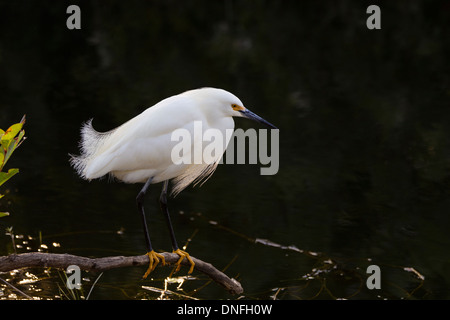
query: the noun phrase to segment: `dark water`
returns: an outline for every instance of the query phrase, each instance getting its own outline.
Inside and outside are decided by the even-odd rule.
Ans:
[[[177,239],[194,256],[211,263],[242,282],[245,298],[314,299],[449,299],[450,278],[450,139],[450,64],[449,21],[450,7],[446,1],[380,2],[382,30],[367,30],[367,3],[351,1],[327,2],[307,1],[156,1],[108,2],[108,6],[100,1],[78,2],[82,15],[81,30],[66,29],[66,7],[73,2],[57,1],[0,2],[0,128],[5,129],[26,114],[26,140],[9,161],[7,168],[18,167],[21,172],[1,188],[0,208],[12,214],[0,220],[0,254],[12,253],[11,238],[3,231],[11,225],[15,234],[33,238],[17,251],[38,250],[40,234],[48,252],[63,252],[91,257],[144,254],[145,246],[141,223],[135,207],[135,197],[141,186],[102,181],[84,182],[69,166],[68,153],[78,153],[79,125],[91,117],[98,131],[110,130],[167,96],[202,86],[221,87],[234,93],[252,110],[280,128],[280,171],[274,176],[259,176],[259,165],[222,165],[202,188],[189,188],[169,203]],[[145,287],[163,288],[171,269],[159,267],[153,275],[155,281],[141,280],[145,267],[105,271],[92,293],[91,299],[157,298],[160,294]],[[39,276],[31,289],[20,282],[26,274],[0,275],[35,297],[54,298],[63,283],[56,270],[47,275],[41,270],[30,270]],[[152,185],[146,204],[153,244],[157,250],[170,250],[170,239],[156,200],[161,186]],[[186,281],[183,293],[200,299],[234,298],[200,274],[199,279]],[[381,290],[366,289],[367,267],[373,263],[381,269]],[[256,123],[237,119],[238,128],[258,127]],[[85,274],[87,292],[98,274]],[[168,288],[179,293],[173,283]]]

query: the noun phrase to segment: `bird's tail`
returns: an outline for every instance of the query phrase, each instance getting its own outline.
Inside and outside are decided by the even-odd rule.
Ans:
[[[91,158],[96,152],[101,145],[104,140],[108,135],[108,133],[102,133],[98,132],[93,128],[92,123],[93,118],[82,124],[81,131],[81,139],[79,143],[79,146],[81,153],[79,156],[70,154],[70,162],[72,166],[82,178],[89,180],[89,177],[86,176],[86,169],[89,162]]]

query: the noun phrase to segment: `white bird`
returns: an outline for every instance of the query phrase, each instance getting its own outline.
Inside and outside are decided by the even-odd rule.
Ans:
[[[176,241],[167,206],[167,193],[169,180],[173,179],[172,195],[176,195],[190,184],[207,180],[215,170],[231,137],[225,131],[234,129],[234,121],[232,117],[244,117],[254,120],[272,128],[277,128],[244,107],[240,99],[231,93],[222,89],[210,88],[201,88],[172,96],[161,101],[115,129],[104,133],[97,132],[92,126],[92,119],[88,121],[82,126],[80,143],[81,155],[77,156],[71,155],[71,163],[81,177],[87,180],[99,178],[108,174],[126,183],[146,183],[136,198],[138,210],[142,217],[147,248],[150,264],[144,278],[160,263],[165,264],[164,256],[155,252],[152,247],[143,208],[144,195],[151,184],[163,182],[163,186],[160,198],[161,208],[165,215],[171,237],[173,252],[178,254],[180,258],[177,262],[177,272],[180,267],[180,263],[184,258],[188,259],[191,265],[189,273],[193,271],[194,263],[187,252],[179,249]],[[219,148],[212,161],[197,163],[174,163],[172,151],[176,143],[171,136],[175,130],[182,128],[191,135],[191,149],[186,151],[188,156],[193,154],[198,146],[204,148],[202,142],[203,137],[194,131],[195,122],[201,122],[203,130],[215,129],[222,133],[224,138],[223,149]]]

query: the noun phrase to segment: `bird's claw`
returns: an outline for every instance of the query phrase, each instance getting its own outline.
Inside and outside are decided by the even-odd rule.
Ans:
[[[153,250],[145,254],[149,256],[149,267],[143,277],[143,279],[146,279],[149,274],[154,270],[161,260],[161,263],[163,267],[165,264],[165,260],[164,256],[158,253],[157,253]]]
[[[182,250],[178,249],[176,250],[174,250],[173,253],[175,253],[179,255],[180,256],[179,260],[175,263],[177,266],[175,273],[178,272],[181,267],[181,264],[180,264],[185,257],[189,262],[191,264],[188,274],[191,274],[193,271],[195,264],[194,262],[188,253]]]

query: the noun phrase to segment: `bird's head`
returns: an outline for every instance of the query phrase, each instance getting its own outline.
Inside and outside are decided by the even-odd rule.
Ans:
[[[215,101],[216,106],[214,111],[222,113],[225,116],[238,117],[242,117],[250,119],[265,125],[266,126],[274,129],[278,129],[276,127],[264,119],[252,112],[244,106],[240,99],[233,94],[223,89],[209,88],[196,89],[197,93],[204,97]]]

